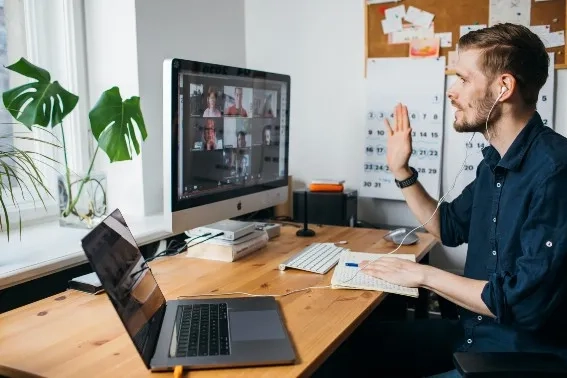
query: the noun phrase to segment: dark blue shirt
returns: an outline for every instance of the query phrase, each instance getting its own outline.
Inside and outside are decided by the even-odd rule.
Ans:
[[[507,351],[556,353],[567,359],[567,245],[567,139],[544,125],[537,111],[519,134],[503,157],[491,145],[483,150],[484,158],[477,168],[476,177],[454,201],[440,205],[440,235],[443,245],[454,246],[469,243],[464,272],[465,277],[488,281],[480,296],[496,318],[479,315],[462,308],[460,317],[464,330],[464,338],[459,341],[458,350],[489,352]]]

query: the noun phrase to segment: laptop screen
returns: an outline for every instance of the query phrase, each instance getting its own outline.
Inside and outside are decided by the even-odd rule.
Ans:
[[[166,301],[140,251],[120,211],[116,210],[92,230],[82,241],[84,251],[102,285],[142,358],[148,367],[153,354],[165,308]]]

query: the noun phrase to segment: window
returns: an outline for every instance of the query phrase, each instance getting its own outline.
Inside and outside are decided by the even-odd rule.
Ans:
[[[57,80],[64,88],[80,96],[80,102],[73,111],[64,121],[65,132],[68,148],[68,157],[70,168],[77,172],[82,172],[92,150],[88,137],[87,114],[85,107],[88,102],[83,40],[84,40],[83,1],[73,0],[46,1],[42,0],[0,0],[0,92],[27,82],[27,78],[4,68],[24,57],[32,63],[48,70],[51,74],[51,81]],[[23,181],[21,186],[12,180],[13,193],[17,204],[12,204],[11,197],[4,188],[3,196],[11,222],[16,224],[21,215],[22,222],[34,221],[47,218],[56,218],[58,211],[56,177],[59,172],[63,173],[63,158],[62,149],[37,140],[61,145],[61,125],[52,130],[34,126],[32,131],[15,121],[2,104],[0,114],[0,151],[13,151],[19,149],[31,152],[52,196],[42,193],[45,209],[37,194],[31,197],[30,192],[35,192],[29,182]],[[6,175],[0,169],[0,178],[5,189],[7,182]],[[4,158],[13,166],[17,164],[14,159]],[[41,157],[53,158],[55,162]],[[0,218],[4,213],[0,211]]]

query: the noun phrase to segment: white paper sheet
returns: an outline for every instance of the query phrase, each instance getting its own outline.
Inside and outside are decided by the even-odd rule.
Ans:
[[[392,7],[385,10],[385,18],[388,19],[397,18],[401,20],[405,17],[406,12],[405,11],[405,7],[404,5],[400,5],[398,6]]]
[[[482,29],[487,27],[487,25],[485,24],[482,24],[478,25],[461,25],[460,28],[460,37],[461,37],[469,32]]]
[[[388,37],[388,44],[396,44],[409,43],[412,39],[419,38],[429,38],[434,36],[434,22],[429,27],[425,28],[417,26],[406,24],[403,25],[403,29],[401,31],[392,33]]]
[[[451,47],[452,45],[452,32],[445,32],[443,33],[435,33],[435,36],[440,39],[440,46],[443,47]]]
[[[384,58],[368,59],[367,72],[367,117],[364,143],[361,148],[365,160],[361,169],[363,173],[360,188],[359,196],[400,200],[404,199],[400,189],[395,184],[394,179],[386,163],[386,147],[387,137],[385,132],[384,117],[394,124],[394,106],[400,102],[407,106],[413,133],[413,153],[409,162],[419,173],[420,181],[430,195],[437,198],[439,195],[445,95],[445,57],[438,59]]]
[[[564,31],[558,31],[554,32],[551,32],[546,36],[541,39],[544,43],[545,47],[549,48],[556,47],[564,46],[565,44],[565,40]]]
[[[387,34],[401,31],[402,29],[402,19],[396,18],[393,18],[389,19],[385,19],[381,20],[384,35],[385,34]]]
[[[489,7],[489,27],[499,23],[509,22],[526,26],[530,26],[531,14],[531,0],[490,0]]]
[[[406,12],[405,19],[406,21],[418,26],[424,27],[428,27],[434,19],[434,14],[420,9],[413,6],[409,6]]]

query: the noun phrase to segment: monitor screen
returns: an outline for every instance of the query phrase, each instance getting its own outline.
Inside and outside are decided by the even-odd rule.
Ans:
[[[225,66],[175,59],[172,71],[172,79],[176,85],[172,85],[172,138],[172,207],[173,211],[189,208],[287,185],[288,166],[289,76]]]

